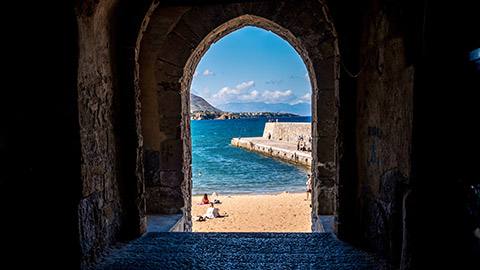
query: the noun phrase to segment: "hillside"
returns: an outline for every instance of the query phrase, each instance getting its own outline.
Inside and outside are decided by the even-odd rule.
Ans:
[[[311,116],[311,105],[307,103],[300,103],[293,105],[288,104],[284,103],[278,103],[270,104],[262,102],[247,102],[245,103],[228,103],[220,105],[219,104],[219,108],[225,111],[234,112],[269,112],[286,113],[290,113],[297,114],[305,116]]]
[[[222,113],[222,110],[219,109],[215,107],[210,104],[204,99],[196,95],[192,94],[191,93],[190,105],[191,109],[191,113],[196,112],[205,112]]]
[[[284,113],[257,112],[236,113],[228,112],[219,113],[209,112],[196,112],[191,114],[190,120],[202,120],[225,119],[231,119],[254,118],[269,118],[290,117],[298,117],[298,114]]]
[[[288,113],[279,113],[267,112],[266,110],[263,112],[253,111],[255,112],[248,112],[250,108],[245,107],[246,110],[239,112],[224,112],[208,103],[206,100],[198,96],[191,94],[190,104],[191,108],[191,119],[194,120],[219,119],[237,119],[246,118],[269,117],[292,117],[299,116],[298,114]]]

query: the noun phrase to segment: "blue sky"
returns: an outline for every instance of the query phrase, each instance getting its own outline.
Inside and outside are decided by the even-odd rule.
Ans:
[[[245,27],[226,36],[211,46],[198,65],[191,86],[191,92],[202,97],[215,106],[231,102],[248,102],[287,103],[293,105],[297,103],[311,103],[311,88],[306,68],[300,56],[286,41],[271,32],[256,27]]]

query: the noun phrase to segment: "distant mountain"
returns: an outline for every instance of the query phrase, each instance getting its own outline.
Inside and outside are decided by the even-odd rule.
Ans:
[[[285,113],[289,113],[298,114],[304,116],[311,116],[311,105],[307,103],[300,103],[292,105],[285,103],[277,103],[269,104],[262,102],[248,102],[246,103],[229,103],[223,104],[218,106],[221,110],[229,112],[266,112]]]
[[[192,94],[190,94],[190,101],[191,113],[194,112],[207,112],[222,113],[222,110],[219,109],[215,107],[210,104],[204,99],[196,95]]]
[[[213,112],[196,112],[190,114],[190,120],[201,120],[224,119],[231,119],[254,118],[268,118],[289,117],[298,117],[298,114],[286,113],[259,112],[243,112],[245,113],[231,112],[215,113]]]
[[[191,93],[190,100],[191,111],[190,115],[192,120],[213,119],[236,119],[245,118],[268,117],[292,117],[302,115],[306,116],[311,114],[309,104],[301,104],[291,105],[283,103],[273,104],[259,103],[230,103],[224,104],[225,112],[211,105],[204,99]]]

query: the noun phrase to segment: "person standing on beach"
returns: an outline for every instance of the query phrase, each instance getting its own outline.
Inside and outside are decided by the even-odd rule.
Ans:
[[[311,193],[311,181],[310,174],[307,174],[308,181],[306,182],[307,186],[306,198],[306,202],[307,201],[309,197],[309,193]]]

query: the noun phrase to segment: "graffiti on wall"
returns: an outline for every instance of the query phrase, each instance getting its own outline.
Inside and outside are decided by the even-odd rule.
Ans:
[[[369,126],[368,129],[368,136],[370,137],[374,137],[379,139],[383,139],[383,131],[375,126]]]
[[[368,129],[368,136],[373,138],[373,140],[368,160],[367,159],[367,164],[370,166],[374,164],[378,166],[380,166],[380,160],[377,153],[376,140],[383,139],[383,131],[375,126],[369,126]]]

